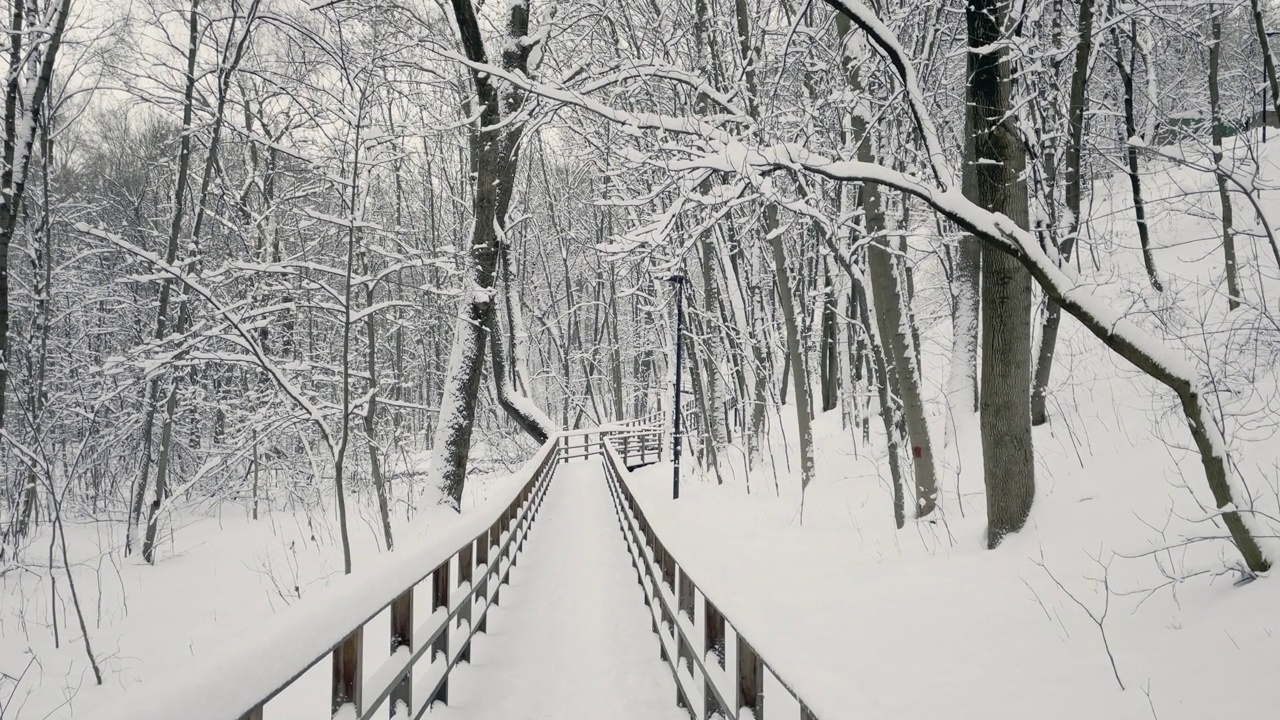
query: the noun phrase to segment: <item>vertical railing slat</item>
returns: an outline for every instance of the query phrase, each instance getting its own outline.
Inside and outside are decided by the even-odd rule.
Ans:
[[[450,625],[447,621],[443,630],[433,645],[431,652],[431,663],[435,662],[438,656],[443,656],[445,671],[438,690],[428,701],[428,706],[438,701],[448,705],[448,675]],[[450,581],[450,561],[446,560],[432,574],[432,613],[442,608],[449,613]]]
[[[457,585],[460,589],[464,584],[471,584],[473,576],[473,546],[469,544],[461,548],[457,556],[458,560],[458,576]],[[467,627],[468,639],[471,633],[472,607],[472,594],[469,590],[462,600],[457,619],[457,625],[460,629],[465,621]],[[470,640],[466,639],[460,653],[460,660],[470,663],[471,659],[470,651],[471,647]]]
[[[411,587],[399,596],[391,605],[391,618],[390,651],[393,657],[400,648],[413,652],[413,588]],[[390,715],[394,717],[399,714],[399,707],[403,704],[407,715],[412,713],[412,670],[410,669],[396,684],[390,695]]]
[[[752,647],[742,636],[738,634],[737,643],[738,675],[738,691],[737,695],[738,713],[744,708],[751,709],[754,720],[763,720],[763,663]]]
[[[353,704],[357,716],[362,712],[362,671],[363,625],[356,627],[332,653],[331,713],[335,714],[346,704]]]

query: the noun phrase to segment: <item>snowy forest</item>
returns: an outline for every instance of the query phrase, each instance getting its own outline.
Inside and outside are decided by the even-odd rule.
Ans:
[[[634,469],[627,482],[666,546],[770,664],[760,697],[795,696],[797,718],[1280,718],[1280,702],[1267,692],[1280,659],[1280,588],[1280,306],[1280,3],[1260,0],[8,0],[4,13],[7,68],[0,168],[0,720],[86,717],[166,685],[165,677],[288,617],[323,618],[327,598],[426,548],[459,543],[464,524],[513,497],[542,448],[573,432],[631,424],[660,428],[662,461]],[[529,547],[615,520],[602,465],[550,482],[549,508],[585,483],[602,489],[529,532]],[[633,717],[679,717],[680,659],[668,671],[651,648],[641,653],[662,707]],[[606,584],[588,532],[554,562],[581,563],[582,585]],[[498,631],[467,661],[478,688],[502,640]],[[620,587],[630,622],[652,644],[640,592]],[[503,717],[632,717],[621,710],[583,714],[510,710]],[[484,718],[479,688],[442,712]],[[512,572],[511,603],[541,567],[535,557]],[[329,717],[320,712],[282,706],[265,717]],[[607,535],[609,562],[627,563],[616,533]],[[582,702],[623,702],[598,686]]]

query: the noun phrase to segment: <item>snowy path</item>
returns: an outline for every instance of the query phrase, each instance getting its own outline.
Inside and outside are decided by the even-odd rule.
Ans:
[[[675,687],[667,665],[659,659],[659,648],[614,512],[599,459],[558,467],[523,554],[488,621],[488,633],[473,640],[472,666],[461,665],[451,677],[449,708],[439,707],[428,716],[461,720],[610,719],[662,720],[688,717],[674,705]]]

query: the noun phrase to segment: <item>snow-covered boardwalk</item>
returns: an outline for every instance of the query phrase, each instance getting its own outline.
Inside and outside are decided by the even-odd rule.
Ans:
[[[473,640],[472,665],[462,665],[451,675],[449,707],[437,706],[428,717],[474,720],[574,719],[661,720],[688,717],[674,704],[675,686],[668,665],[659,658],[659,648],[611,501],[599,458],[558,466],[537,524],[502,596],[501,606],[490,615],[487,632]]]

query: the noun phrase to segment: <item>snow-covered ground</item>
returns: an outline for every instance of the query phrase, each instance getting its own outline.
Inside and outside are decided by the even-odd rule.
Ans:
[[[1280,663],[1280,591],[1273,576],[1237,586],[1236,555],[1214,522],[1200,465],[1173,397],[1121,362],[1069,318],[1064,320],[1047,425],[1036,430],[1037,498],[1028,527],[993,551],[982,549],[985,520],[980,444],[973,423],[960,418],[954,444],[944,450],[943,495],[937,515],[895,531],[881,439],[865,446],[835,411],[816,419],[818,471],[802,506],[787,409],[771,422],[770,452],[747,473],[741,452],[723,451],[725,486],[687,464],[682,499],[670,501],[670,466],[640,470],[629,480],[654,527],[683,568],[821,718],[1150,718],[1275,717],[1274,701],[1266,692]],[[95,708],[180,666],[236,646],[257,627],[341,586],[341,555],[332,518],[276,510],[253,522],[243,507],[228,505],[168,533],[155,568],[113,553],[124,531],[110,522],[67,525],[77,587],[107,686],[94,689],[61,571],[13,570],[0,579],[0,672],[22,681],[0,684],[5,719],[92,717]],[[1167,165],[1147,179],[1156,259],[1167,290],[1161,295],[1146,287],[1123,176],[1096,184],[1081,257],[1082,271],[1132,310],[1129,315],[1194,358],[1215,388],[1235,471],[1249,488],[1260,521],[1279,529],[1280,477],[1277,365],[1280,331],[1274,325],[1280,277],[1249,206],[1237,203],[1242,276],[1245,297],[1257,305],[1226,314],[1210,175]],[[531,551],[545,554],[519,568],[510,607],[493,616],[494,635],[476,644],[504,654],[459,673],[456,698],[479,712],[492,686],[478,674],[488,667],[510,690],[533,687],[519,677],[518,657],[549,658],[540,672],[553,672],[556,654],[504,646],[503,622],[518,622],[522,586],[555,604],[575,585],[619,614],[574,616],[601,626],[631,622],[615,602],[628,597],[636,628],[616,628],[625,645],[605,659],[639,675],[622,692],[669,693],[656,652],[618,535],[595,540],[589,523],[613,521],[600,476],[598,496],[553,488],[545,526],[560,522],[564,537],[531,535]],[[923,330],[925,375],[935,443],[945,436],[946,320]],[[449,536],[457,517],[426,515],[395,527],[399,547],[413,549]],[[376,561],[380,533],[371,508],[357,503],[352,524],[356,570]],[[465,508],[479,512],[513,493],[516,479],[471,482]],[[1280,142],[1263,149],[1260,186],[1279,178]],[[612,649],[581,633],[582,649],[549,648],[574,661]],[[935,291],[921,296],[922,317],[946,317]],[[1263,189],[1264,209],[1280,208],[1280,191]],[[580,549],[579,557],[546,552],[558,541]],[[591,483],[593,478],[562,470],[562,483]],[[930,267],[920,266],[917,287],[930,288]],[[554,695],[569,703],[574,689],[567,685]],[[549,718],[574,714],[545,705]],[[1279,559],[1275,538],[1265,539],[1268,552]],[[47,548],[47,530],[31,547]],[[542,631],[546,644],[564,635]]]
[[[94,710],[169,674],[240,646],[260,631],[277,625],[304,601],[308,610],[327,603],[325,596],[352,584],[344,580],[338,526],[333,513],[263,509],[258,521],[251,520],[248,508],[227,504],[209,516],[191,519],[165,533],[155,566],[147,566],[137,554],[123,560],[119,549],[125,531],[121,523],[66,524],[71,561],[94,652],[103,668],[104,686],[95,688],[60,562],[56,557],[57,606],[51,609],[50,574],[38,567],[11,571],[0,579],[0,672],[22,681],[0,683],[0,706],[4,719],[93,717]],[[468,482],[461,516],[447,510],[426,511],[407,522],[402,515],[394,519],[395,555],[382,554],[381,528],[372,502],[349,502],[354,578],[438,545],[450,552],[483,526],[471,527],[477,517],[496,515],[521,486],[531,470],[529,466],[514,474],[475,478]],[[47,529],[33,541],[32,548],[45,548],[50,540]],[[59,647],[54,644],[54,621],[58,627]],[[322,706],[326,695],[320,678]]]
[[[1280,662],[1280,589],[1273,576],[1237,587],[1239,558],[1212,517],[1213,502],[1175,397],[1117,358],[1069,317],[1063,321],[1047,426],[1036,429],[1037,496],[1028,526],[993,552],[983,549],[985,518],[980,439],[972,422],[959,421],[958,439],[946,452],[942,502],[937,516],[895,531],[880,419],[873,419],[870,447],[832,411],[816,421],[817,475],[800,507],[797,448],[779,436],[795,426],[790,414],[774,420],[771,450],[747,476],[740,453],[721,452],[734,467],[721,487],[687,460],[681,499],[671,501],[669,466],[638,470],[631,483],[653,527],[683,568],[821,718],[1144,718],[1276,717],[1275,701],[1268,692]],[[1234,468],[1249,488],[1263,527],[1280,528],[1280,408],[1276,387],[1280,331],[1254,306],[1227,315],[1214,180],[1202,172],[1164,165],[1145,178],[1156,258],[1167,292],[1153,293],[1141,266],[1127,177],[1097,183],[1082,255],[1083,274],[1132,308],[1131,316],[1195,359],[1218,394]],[[1278,316],[1280,273],[1251,207],[1236,197],[1237,238],[1244,296]],[[944,437],[947,326],[925,328],[925,375],[935,443]],[[1280,177],[1280,142],[1263,151],[1260,188]],[[1261,194],[1271,221],[1280,221],[1280,190],[1264,189]],[[1264,541],[1272,558],[1280,559],[1274,533]],[[1252,167],[1242,162],[1236,172],[1252,181]]]

